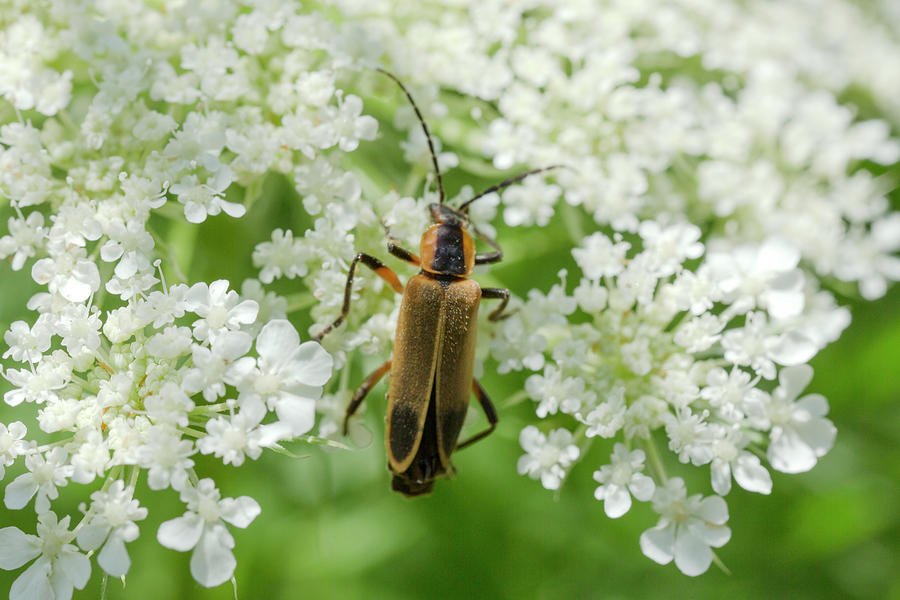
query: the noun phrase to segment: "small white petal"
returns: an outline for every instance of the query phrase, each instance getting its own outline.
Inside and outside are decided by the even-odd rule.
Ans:
[[[661,527],[658,526],[644,531],[640,537],[640,547],[645,556],[658,563],[664,565],[670,563],[673,557],[675,538],[675,526],[672,524]]]
[[[301,344],[297,352],[296,359],[299,363],[296,378],[308,385],[315,386],[323,386],[331,377],[333,365],[333,359],[330,354],[323,349],[317,342],[312,341],[308,341]]]
[[[232,576],[236,565],[236,561],[230,548],[233,546],[233,541],[223,526],[220,525],[207,531],[201,538],[191,557],[190,566],[191,574],[197,582],[206,587],[213,587],[225,582]]]
[[[261,330],[256,339],[257,352],[261,358],[278,362],[290,356],[297,348],[299,344],[299,335],[293,325],[285,319],[276,319],[267,323]]]
[[[717,458],[711,462],[711,482],[713,490],[718,494],[723,496],[728,494],[731,488],[731,468],[728,462]]]
[[[817,461],[816,454],[802,438],[792,429],[787,428],[781,430],[780,435],[776,435],[770,444],[767,453],[767,458],[774,469],[785,473],[799,473],[808,471],[814,467]]]
[[[712,524],[724,524],[728,519],[728,512],[727,505],[723,498],[716,496],[711,496],[702,500],[696,512],[696,516]]]
[[[82,527],[77,534],[77,543],[82,549],[87,551],[96,549],[101,545],[108,535],[110,530],[110,526],[98,526],[89,524]]]
[[[17,528],[11,526],[0,529],[0,569],[9,570],[17,569],[23,565],[41,554],[41,541],[35,536],[26,534]]]
[[[644,501],[650,500],[655,490],[655,483],[651,477],[638,473],[633,475],[632,479],[628,487],[632,494],[637,500]]]
[[[9,594],[9,600],[55,600],[55,595],[50,580],[51,565],[49,560],[42,557],[31,565],[13,582]]]
[[[631,496],[625,488],[615,485],[607,486],[608,490],[604,504],[604,510],[608,517],[613,518],[618,518],[627,513],[630,508],[632,503]]]
[[[771,352],[771,358],[779,364],[788,366],[793,365],[801,365],[809,361],[818,352],[819,348],[817,344],[804,334],[797,331],[790,331],[779,337],[778,344]]]
[[[116,577],[120,577],[126,574],[130,567],[130,558],[126,549],[125,544],[121,537],[113,534],[103,547],[97,557],[97,562],[104,571],[110,575]]]
[[[195,513],[189,512],[182,516],[162,523],[157,531],[157,538],[160,544],[171,549],[179,551],[187,551],[195,546],[203,533],[204,521]]]
[[[239,528],[245,528],[260,514],[261,510],[260,505],[252,498],[247,496],[243,496],[235,499],[227,498],[221,501],[221,518],[225,521]]]
[[[69,551],[63,550],[54,563],[54,570],[59,569],[77,589],[83,589],[90,577],[91,567],[90,561],[87,556],[78,552],[70,550]],[[71,594],[71,587],[68,592]]]
[[[712,551],[708,545],[693,535],[686,531],[680,531],[675,541],[674,550],[675,563],[681,572],[690,576],[696,576],[705,572],[710,566],[712,559]]]
[[[315,419],[315,401],[311,399],[298,396],[285,392],[279,394],[275,404],[275,410],[279,420],[287,424],[290,427],[292,435],[297,436],[305,434],[313,427]]]
[[[766,468],[761,465],[759,458],[754,455],[745,452],[737,459],[734,471],[734,476],[735,480],[742,488],[746,490],[763,494],[770,494],[772,489],[772,481],[771,476]]]
[[[31,473],[24,473],[11,482],[6,488],[4,498],[4,502],[7,507],[14,510],[23,508],[35,494],[38,490],[38,486],[35,482]]]
[[[810,448],[816,457],[824,456],[832,447],[836,434],[836,428],[829,420],[818,418],[805,423],[799,423],[795,425],[796,432]]]
[[[796,398],[809,384],[812,380],[813,376],[813,369],[808,365],[804,364],[789,367],[781,370],[779,374],[779,383],[788,398]]]

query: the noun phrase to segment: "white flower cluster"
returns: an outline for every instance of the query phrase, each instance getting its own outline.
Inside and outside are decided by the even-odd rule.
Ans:
[[[748,491],[771,493],[770,468],[789,473],[806,472],[831,446],[835,435],[823,396],[801,394],[813,375],[807,362],[846,328],[850,317],[820,282],[852,282],[864,298],[878,298],[900,275],[900,220],[885,197],[892,183],[875,174],[900,160],[900,147],[886,119],[900,117],[900,80],[887,74],[900,60],[900,45],[886,23],[897,18],[888,7],[844,2],[723,3],[712,0],[664,2],[480,2],[475,4],[441,1],[380,4],[340,0],[347,28],[364,32],[368,58],[379,61],[413,87],[431,128],[457,151],[487,156],[497,169],[562,165],[552,184],[535,177],[503,193],[503,217],[508,226],[544,225],[553,217],[561,200],[584,211],[604,233],[572,233],[578,248],[572,253],[582,273],[571,293],[563,282],[544,294],[532,289],[513,315],[494,330],[489,349],[503,371],[534,370],[525,387],[548,427],[522,429],[519,471],[555,490],[597,437],[614,440],[610,460],[596,471],[597,495],[611,518],[627,513],[633,499],[652,502],[661,522],[640,539],[646,556],[694,575],[704,572],[730,535],[724,496],[735,482]],[[663,441],[680,463],[709,468],[713,497],[689,496],[681,478],[668,476],[657,445]],[[456,91],[451,110],[441,103],[440,90]],[[864,91],[863,109],[850,104],[854,89]],[[414,139],[418,124],[398,119]],[[340,348],[360,346],[365,340],[347,338]],[[330,299],[332,316],[340,296]]]
[[[317,343],[303,342],[285,316],[286,303],[252,279],[244,281],[241,296],[224,280],[193,283],[180,273],[190,257],[183,229],[215,215],[242,216],[262,192],[262,176],[272,171],[293,176],[310,212],[323,205],[345,233],[354,227],[354,211],[337,203],[360,195],[356,178],[338,169],[336,156],[375,136],[377,122],[362,113],[362,99],[339,89],[339,78],[350,73],[352,44],[321,16],[289,1],[127,3],[91,0],[84,2],[11,3],[0,16],[0,195],[11,209],[7,232],[0,232],[0,255],[15,270],[29,269],[38,290],[27,305],[38,317],[13,323],[5,334],[3,377],[13,386],[3,399],[21,417],[0,425],[0,468],[6,509],[34,508],[37,537],[10,526],[0,529],[1,569],[17,569],[36,558],[13,584],[12,598],[65,597],[88,581],[92,557],[106,574],[122,577],[130,566],[125,544],[135,539],[147,511],[133,494],[142,474],[152,490],[177,490],[186,505],[186,515],[162,525],[157,536],[163,546],[192,551],[191,572],[201,585],[216,585],[233,576],[233,540],[223,523],[245,528],[260,510],[252,498],[223,499],[214,482],[196,473],[193,457],[206,453],[236,467],[282,440],[303,436],[313,428],[317,399],[332,370],[332,359]],[[262,283],[278,275],[304,276],[303,258],[290,253],[291,233],[276,232],[271,253],[259,248]],[[54,503],[69,482],[92,486],[91,500],[79,518],[60,514]],[[166,286],[162,266],[179,282]],[[322,245],[344,241],[325,232]]]
[[[693,576],[705,571],[713,558],[709,546],[719,547],[729,539],[726,505],[718,496],[714,504],[695,495],[688,499],[682,479],[668,476],[657,445],[662,438],[680,463],[709,468],[712,489],[719,497],[730,493],[733,479],[744,490],[770,494],[773,481],[761,458],[776,470],[788,473],[807,472],[831,447],[837,430],[825,417],[829,407],[818,393],[799,397],[813,376],[807,361],[842,332],[850,317],[797,266],[796,252],[777,240],[727,253],[707,251],[699,241],[700,229],[692,225],[664,226],[645,220],[633,242],[595,232],[572,252],[583,275],[571,295],[565,292],[565,278],[545,295],[535,290],[497,330],[490,347],[502,371],[522,368],[540,372],[527,378],[526,393],[537,402],[536,414],[560,425],[566,415],[572,429],[556,428],[548,440],[532,425],[523,430],[519,472],[541,480],[547,489],[557,489],[575,458],[582,456],[597,438],[617,440],[608,463],[593,474],[599,485],[595,495],[612,519],[626,514],[634,500],[652,501],[663,520],[641,539],[645,554],[663,564],[673,560],[682,571]],[[684,267],[685,261],[701,260],[693,271]],[[690,519],[695,519],[713,530],[696,529]],[[715,521],[703,516],[714,507]],[[568,323],[574,314],[579,324]]]
[[[857,283],[864,298],[883,296],[888,282],[900,279],[900,217],[890,215],[886,194],[891,184],[858,167],[863,160],[887,166],[900,159],[900,144],[890,136],[891,125],[840,101],[839,95],[854,85],[867,91],[883,112],[900,119],[900,82],[887,74],[900,62],[900,48],[877,6],[865,10],[847,0],[793,0],[771,4],[686,0],[665,3],[618,0],[557,3],[485,1],[472,5],[443,1],[374,4],[358,0],[338,2],[368,36],[370,58],[382,60],[403,79],[429,89],[448,88],[491,103],[471,103],[443,119],[441,109],[425,110],[433,128],[471,151],[489,156],[495,167],[567,165],[557,176],[559,186],[535,180],[507,192],[504,219],[508,225],[546,224],[559,198],[584,208],[599,224],[634,233],[642,220],[659,219],[709,224],[708,234],[733,244],[758,243],[771,236],[791,240],[803,260],[819,275]],[[472,128],[461,127],[463,109],[472,112]]]

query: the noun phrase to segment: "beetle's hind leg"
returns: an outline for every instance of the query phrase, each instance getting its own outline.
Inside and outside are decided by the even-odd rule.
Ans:
[[[513,313],[509,312],[505,313],[503,312],[509,301],[509,290],[504,288],[481,288],[481,297],[487,299],[501,299],[500,305],[487,316],[490,321],[498,321],[509,317]]]
[[[489,428],[477,434],[461,443],[457,444],[456,451],[464,448],[484,438],[492,432],[496,427],[498,420],[498,416],[494,406],[483,387],[479,384],[477,380],[472,379],[472,389],[482,408],[489,423]]]
[[[348,433],[349,418],[355,414],[364,399],[371,390],[383,377],[391,368],[392,361],[388,360],[369,375],[355,392],[351,401],[347,407],[343,424],[343,433],[346,437]]]
[[[349,313],[353,281],[357,265],[360,261],[377,275],[390,284],[395,291],[399,294],[403,294],[403,286],[395,273],[378,259],[370,255],[363,253],[358,253],[351,263],[348,274],[341,313],[340,316],[333,322],[312,338],[316,341],[321,341],[323,337],[341,324]]]

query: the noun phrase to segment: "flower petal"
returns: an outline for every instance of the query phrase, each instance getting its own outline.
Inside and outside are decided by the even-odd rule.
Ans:
[[[41,540],[36,536],[26,534],[17,528],[11,526],[0,529],[0,568],[7,570],[17,569],[23,565],[41,554]]]
[[[628,486],[632,494],[637,500],[644,501],[650,500],[655,490],[655,484],[652,478],[646,475],[637,473],[632,476],[632,479]]]
[[[705,572],[711,563],[713,554],[709,546],[686,530],[680,530],[674,545],[674,557],[675,563],[679,570],[683,573],[690,576],[696,576]]]
[[[808,471],[814,467],[817,461],[816,454],[798,433],[791,428],[782,428],[778,431],[773,430],[772,440],[767,451],[767,458],[774,469],[785,473],[799,473]]]
[[[275,410],[279,420],[289,425],[291,432],[294,436],[305,434],[313,427],[315,419],[315,401],[311,399],[298,396],[285,392],[281,392],[275,402]]]
[[[293,365],[295,370],[292,379],[310,386],[323,386],[331,377],[333,366],[333,357],[320,346],[318,342],[308,341],[300,345],[297,351]]]
[[[191,556],[190,567],[191,573],[197,582],[206,587],[213,587],[225,582],[232,576],[236,565],[236,561],[231,550],[233,546],[233,539],[224,527],[220,524],[206,530]]]
[[[260,514],[261,510],[260,505],[252,498],[245,495],[235,499],[231,498],[227,498],[221,501],[220,505],[221,511],[221,518],[225,521],[239,528],[245,528]]]
[[[42,557],[26,569],[13,583],[10,589],[9,600],[17,600],[54,599],[55,595],[50,580],[51,565],[49,560]]]
[[[742,488],[746,490],[763,494],[770,494],[772,489],[772,481],[771,476],[766,468],[762,466],[758,457],[747,452],[744,452],[737,458],[734,470],[734,476],[735,480]]]
[[[162,523],[157,531],[157,538],[160,544],[171,549],[184,552],[191,549],[197,544],[203,532],[204,522],[196,513],[188,512],[182,516]]]
[[[75,550],[73,546],[67,546],[68,549],[63,549],[55,561],[53,562],[54,572],[58,571],[64,574],[69,584],[78,589],[83,589],[90,577],[91,569],[90,561],[87,556]],[[69,588],[69,593],[71,596],[71,588]]]
[[[112,535],[97,556],[97,562],[104,571],[110,575],[116,577],[124,576],[128,571],[130,567],[130,558],[126,549],[124,541],[119,535]]]
[[[640,537],[640,546],[644,555],[658,563],[665,565],[672,561],[674,554],[675,530],[674,524],[668,524],[661,527],[658,525],[655,527],[644,531]]]
[[[632,502],[630,493],[624,487],[616,485],[608,485],[604,506],[605,513],[611,518],[618,518],[626,514],[631,507]]]
[[[28,503],[38,490],[38,486],[35,482],[32,473],[24,473],[11,482],[6,488],[5,492],[4,501],[7,508],[12,509],[21,509]]]

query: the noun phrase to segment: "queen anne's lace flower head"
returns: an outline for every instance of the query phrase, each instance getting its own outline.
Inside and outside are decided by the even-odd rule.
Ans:
[[[158,541],[191,554],[191,573],[204,586],[226,582],[236,565],[227,524],[245,528],[261,509],[251,498],[223,499],[216,483],[197,474],[198,454],[238,466],[284,440],[311,434],[337,437],[347,386],[320,397],[333,367],[346,367],[352,353],[387,354],[399,307],[381,279],[362,273],[355,280],[349,321],[319,345],[303,340],[285,314],[306,307],[315,323],[333,322],[343,306],[347,266],[357,251],[383,246],[385,232],[414,248],[434,193],[411,197],[418,176],[431,166],[426,143],[411,108],[398,109],[395,127],[408,132],[396,158],[410,162],[410,186],[348,168],[342,156],[375,137],[379,123],[365,112],[374,62],[396,72],[414,91],[433,130],[441,167],[489,173],[491,169],[565,167],[478,200],[470,216],[490,236],[495,214],[511,227],[549,224],[567,204],[576,267],[548,290],[521,290],[510,319],[488,326],[478,350],[476,370],[529,371],[524,392],[535,401],[537,422],[522,428],[519,472],[557,490],[592,444],[605,445],[610,464],[596,465],[596,495],[611,518],[627,513],[633,501],[651,502],[661,521],[640,538],[645,555],[694,575],[704,571],[729,534],[725,501],[733,482],[749,492],[772,493],[771,468],[790,473],[809,470],[836,439],[824,396],[801,394],[813,375],[807,362],[846,328],[850,317],[819,280],[839,280],[876,299],[900,276],[900,222],[870,164],[895,165],[900,149],[887,120],[862,118],[845,100],[848,90],[863,89],[881,114],[900,118],[900,83],[883,66],[900,63],[900,47],[871,10],[843,0],[828,0],[819,10],[842,25],[821,29],[806,2],[698,4],[572,2],[564,8],[498,1],[377,3],[342,0],[323,13],[293,1],[233,3],[136,3],[13,3],[0,25],[0,100],[9,118],[0,124],[0,196],[9,203],[0,255],[39,287],[27,305],[37,316],[15,320],[4,334],[5,403],[26,416],[0,426],[0,467],[6,509],[34,509],[37,536],[4,527],[2,569],[27,567],[12,586],[16,596],[67,595],[86,584],[93,558],[108,575],[123,576],[131,564],[126,547],[153,505],[134,495],[141,474],[152,491],[177,491],[187,510],[158,529]],[[297,191],[311,226],[301,234],[282,225],[247,253],[260,275],[235,288],[228,280],[192,281],[180,272],[190,259],[173,250],[195,223],[246,216],[260,196],[267,173],[281,174]],[[69,481],[94,487],[78,525],[50,510]],[[685,483],[667,469],[708,468],[712,495],[688,494]],[[289,278],[310,290],[289,302],[262,286]]]

